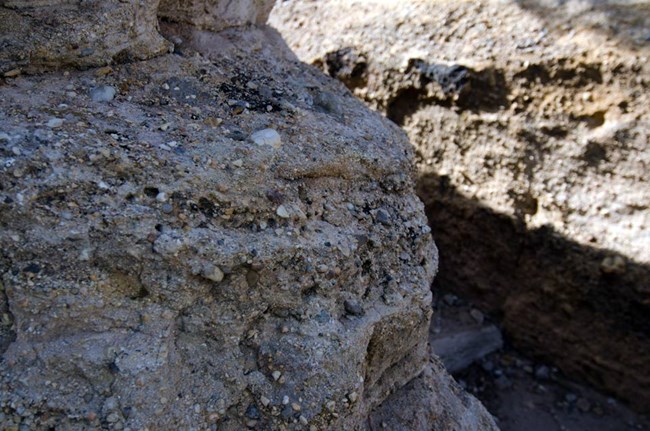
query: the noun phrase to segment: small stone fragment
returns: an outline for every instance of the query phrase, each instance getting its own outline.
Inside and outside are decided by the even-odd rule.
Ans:
[[[390,223],[390,216],[388,212],[386,210],[382,209],[378,209],[375,216],[376,217],[376,221],[382,224],[386,225]]]
[[[277,208],[276,213],[277,215],[282,218],[286,218],[285,219],[290,217],[290,215],[287,209],[284,205],[281,205]]]
[[[609,256],[604,258],[601,263],[600,266],[601,271],[605,274],[617,274],[619,275],[625,273],[626,269],[626,263],[623,257],[617,255],[615,256]]]
[[[14,78],[20,75],[21,74],[21,70],[18,68],[14,68],[16,69],[13,69],[4,73],[4,77],[7,78]]]
[[[260,399],[261,404],[265,407],[268,407],[270,403],[270,399],[265,396],[261,396]]]
[[[364,315],[364,310],[362,306],[359,302],[352,300],[345,300],[344,303],[344,308],[346,312],[347,313],[354,316],[360,316]]]
[[[245,413],[247,418],[252,419],[260,419],[260,413],[258,409],[254,404],[250,404],[247,409]]]
[[[282,375],[282,373],[280,371],[276,370],[272,372],[272,376],[275,381],[278,381]]]
[[[103,85],[95,88],[90,91],[90,96],[93,101],[99,103],[112,101],[116,94],[116,90],[114,87],[110,86]]]
[[[484,319],[485,319],[484,315],[480,310],[476,309],[473,309],[470,311],[470,315],[478,325],[482,325],[484,323]]]
[[[251,136],[251,140],[256,144],[261,146],[263,145],[267,145],[277,149],[282,145],[281,138],[279,134],[276,130],[268,128],[254,132]]]
[[[218,267],[214,265],[206,265],[202,273],[203,277],[213,281],[218,282],[222,281],[224,278],[224,274],[219,267]]]
[[[62,126],[64,121],[63,119],[57,118],[52,118],[47,122],[47,126],[50,128],[58,128]]]
[[[79,57],[81,58],[90,56],[94,53],[94,49],[90,47],[85,47],[87,48],[83,48],[79,53]]]

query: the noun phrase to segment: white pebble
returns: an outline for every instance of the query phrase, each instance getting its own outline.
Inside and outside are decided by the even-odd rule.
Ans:
[[[204,270],[203,272],[203,276],[208,279],[213,281],[218,282],[222,281],[224,278],[224,274],[219,267],[212,265],[207,265]]]
[[[281,138],[279,134],[276,130],[268,128],[270,129],[265,129],[255,132],[251,135],[251,139],[255,144],[260,145],[267,145],[277,149],[282,145]]]
[[[282,218],[289,218],[290,216],[289,212],[288,211],[284,205],[281,205],[277,208],[276,213],[277,215]]]
[[[47,122],[47,126],[51,128],[58,128],[62,126],[64,121],[63,119],[57,118],[52,118]]]
[[[95,88],[90,91],[90,95],[91,99],[95,102],[107,102],[111,101],[115,97],[116,91],[115,87],[103,85]]]

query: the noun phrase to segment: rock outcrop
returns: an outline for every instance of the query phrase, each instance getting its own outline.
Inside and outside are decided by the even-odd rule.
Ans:
[[[457,2],[449,1],[333,1],[282,1],[270,18],[300,58],[318,66],[347,85],[359,97],[405,129],[416,148],[419,173],[418,192],[425,203],[433,232],[441,251],[441,268],[436,284],[468,296],[502,319],[505,330],[518,347],[551,361],[569,373],[623,398],[644,411],[650,404],[650,242],[648,117],[650,72],[647,38],[650,26],[647,2],[609,3],[568,1],[546,8],[544,2],[512,1]]]
[[[273,6],[273,0],[226,1],[222,0],[150,0],[128,1],[117,0],[97,1],[43,0],[2,0],[0,4],[0,53],[0,73],[10,73],[10,77],[20,73],[36,73],[41,71],[71,67],[83,68],[148,59],[169,51],[173,45],[159,33],[159,19],[172,22],[180,22],[215,31],[237,26],[265,23]]]
[[[438,260],[422,205],[414,191],[413,152],[404,134],[394,125],[366,109],[342,85],[298,61],[271,28],[229,29],[217,34],[181,24],[162,22],[162,32],[175,43],[174,53],[143,61],[120,63],[165,52],[170,44],[158,35],[156,2],[3,2],[0,8],[3,44],[11,44],[14,29],[19,49],[40,46],[52,29],[33,27],[55,6],[63,10],[45,48],[27,49],[25,58],[14,58],[14,48],[3,50],[3,64],[29,71],[115,63],[102,69],[72,70],[28,77],[9,73],[0,84],[0,267],[2,271],[0,353],[0,429],[76,429],[364,430],[384,421],[393,429],[496,430],[493,420],[476,400],[462,392],[428,352],[427,335],[431,311],[431,284]],[[127,38],[93,48],[92,55],[78,56],[87,44],[70,47],[64,39],[81,40],[86,31],[100,39],[110,34]],[[253,2],[259,9],[234,11],[233,23],[264,20],[269,3]],[[183,21],[214,29],[224,27],[189,11]],[[413,417],[389,415],[401,403],[409,403]],[[121,29],[135,25],[140,33],[126,34]],[[175,11],[170,2],[162,2],[167,11]]]

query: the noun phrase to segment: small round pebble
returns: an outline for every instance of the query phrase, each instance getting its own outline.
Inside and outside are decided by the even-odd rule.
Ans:
[[[290,217],[290,215],[288,211],[284,205],[281,205],[277,208],[276,213],[277,215],[282,218],[286,218],[285,219]]]
[[[58,128],[62,126],[64,121],[63,119],[57,118],[52,118],[47,122],[47,126],[50,128]]]
[[[279,134],[276,130],[268,128],[269,129],[263,129],[253,133],[251,136],[251,140],[256,144],[260,146],[267,145],[277,149],[282,145],[281,138]]]
[[[99,103],[104,102],[108,102],[114,99],[116,93],[116,89],[111,86],[104,85],[95,88],[90,91],[90,96],[93,101]]]

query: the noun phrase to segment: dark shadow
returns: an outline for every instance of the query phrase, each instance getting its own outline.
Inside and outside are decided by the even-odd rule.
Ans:
[[[538,0],[515,0],[522,8],[533,12],[545,21],[547,27],[551,29],[559,25],[561,29],[567,32],[571,31],[577,27],[583,27],[598,31],[613,39],[617,39],[624,44],[630,46],[637,46],[650,44],[650,2],[636,1],[625,2],[613,0],[588,0],[589,6],[588,10],[570,16],[564,6],[569,1],[565,0],[557,0],[553,2],[542,2]],[[597,18],[604,15],[604,20]]]
[[[447,177],[430,174],[419,177],[418,193],[427,204],[426,210],[436,243],[440,251],[440,269],[433,286],[468,297],[501,320],[504,330],[516,347],[555,364],[565,372],[622,398],[639,410],[649,409],[650,400],[650,268],[618,253],[578,243],[562,235],[549,226],[528,230],[522,221],[496,212],[479,202],[467,198],[454,188]]]

